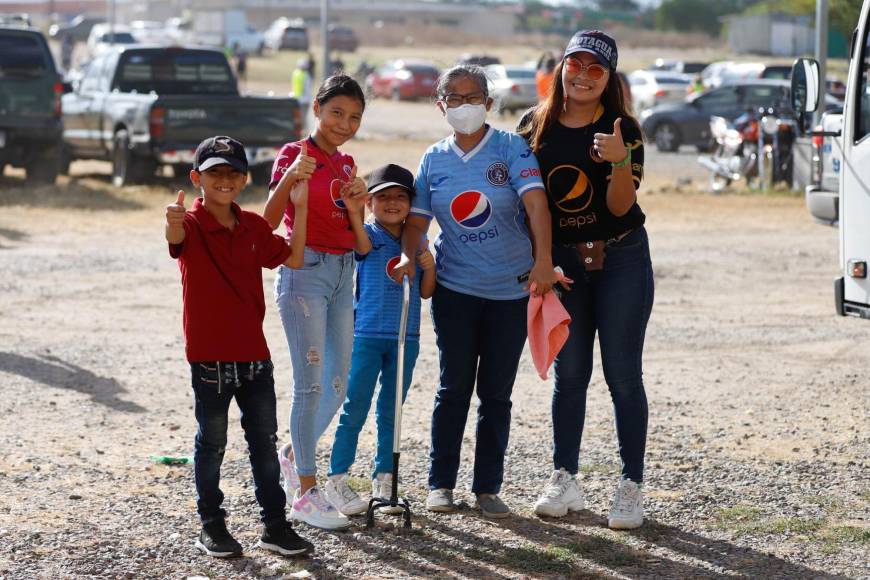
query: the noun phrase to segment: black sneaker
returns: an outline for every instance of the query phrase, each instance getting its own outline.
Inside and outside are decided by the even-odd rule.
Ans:
[[[213,557],[226,558],[238,557],[242,555],[243,551],[242,547],[229,533],[223,520],[218,520],[203,525],[201,533],[195,544],[198,549],[208,555]]]
[[[312,543],[301,538],[293,529],[289,522],[282,522],[279,524],[265,527],[258,545],[262,548],[277,552],[283,555],[301,555],[313,551],[314,547]]]

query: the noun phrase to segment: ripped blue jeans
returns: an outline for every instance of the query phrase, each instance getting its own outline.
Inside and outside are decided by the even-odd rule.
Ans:
[[[316,476],[316,448],[319,438],[325,431],[341,406],[346,396],[353,339],[353,277],[354,265],[352,252],[333,254],[316,251],[306,247],[303,266],[299,270],[280,266],[275,282],[276,300],[289,347],[293,372],[293,396],[289,419],[289,429],[298,474],[304,476]]]

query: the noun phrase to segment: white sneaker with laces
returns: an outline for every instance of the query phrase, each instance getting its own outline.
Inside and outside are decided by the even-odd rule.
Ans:
[[[447,513],[456,511],[456,506],[453,500],[453,489],[439,488],[430,491],[428,495],[425,504],[428,511]]]
[[[635,529],[642,525],[644,516],[643,507],[643,497],[641,485],[626,479],[621,479],[616,489],[611,509],[608,518],[608,526],[612,529]]]
[[[325,495],[327,500],[344,515],[349,516],[361,514],[367,510],[367,505],[349,485],[348,480],[348,476],[345,472],[344,474],[337,474],[329,477],[324,488]]]
[[[304,495],[300,496],[297,489],[289,516],[294,520],[303,522],[311,526],[327,530],[334,530],[345,529],[351,525],[351,521],[333,506],[316,487],[311,487]]]
[[[387,500],[391,499],[392,491],[392,473],[378,473],[372,481],[372,497],[382,498]],[[404,509],[398,505],[395,507],[384,507],[379,509],[382,513],[391,514],[396,514],[403,513]]]
[[[283,487],[286,497],[286,503],[291,504],[296,493],[296,490],[300,488],[300,481],[295,466],[294,458],[291,457],[292,453],[292,448],[289,442],[280,448],[278,452],[278,456],[281,476],[283,481]]]
[[[563,517],[570,511],[578,511],[584,509],[585,503],[578,483],[575,476],[567,472],[563,467],[553,472],[546,487],[534,505],[534,511],[538,516]]]

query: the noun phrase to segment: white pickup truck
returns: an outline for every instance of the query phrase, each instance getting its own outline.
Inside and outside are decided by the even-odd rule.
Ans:
[[[838,314],[870,319],[870,279],[868,275],[868,262],[870,258],[870,0],[864,0],[857,26],[853,35],[850,65],[840,133],[831,132],[832,151],[840,151],[840,163],[838,197],[840,264],[843,275],[835,280],[835,303]],[[792,77],[792,95],[794,110],[807,114],[817,109],[822,89],[819,80],[818,63],[811,59],[799,59],[794,65]]]

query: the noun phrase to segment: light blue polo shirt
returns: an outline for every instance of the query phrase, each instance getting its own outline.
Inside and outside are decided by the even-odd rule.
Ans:
[[[460,149],[452,136],[433,145],[423,154],[416,178],[416,193],[411,210],[413,214],[437,219],[441,231],[435,243],[438,283],[454,291],[494,300],[518,299],[528,295],[524,289],[525,279],[533,264],[532,247],[525,221],[526,216],[522,196],[532,189],[544,189],[537,160],[525,141],[515,134],[487,127],[487,131],[479,144],[467,153]]]

